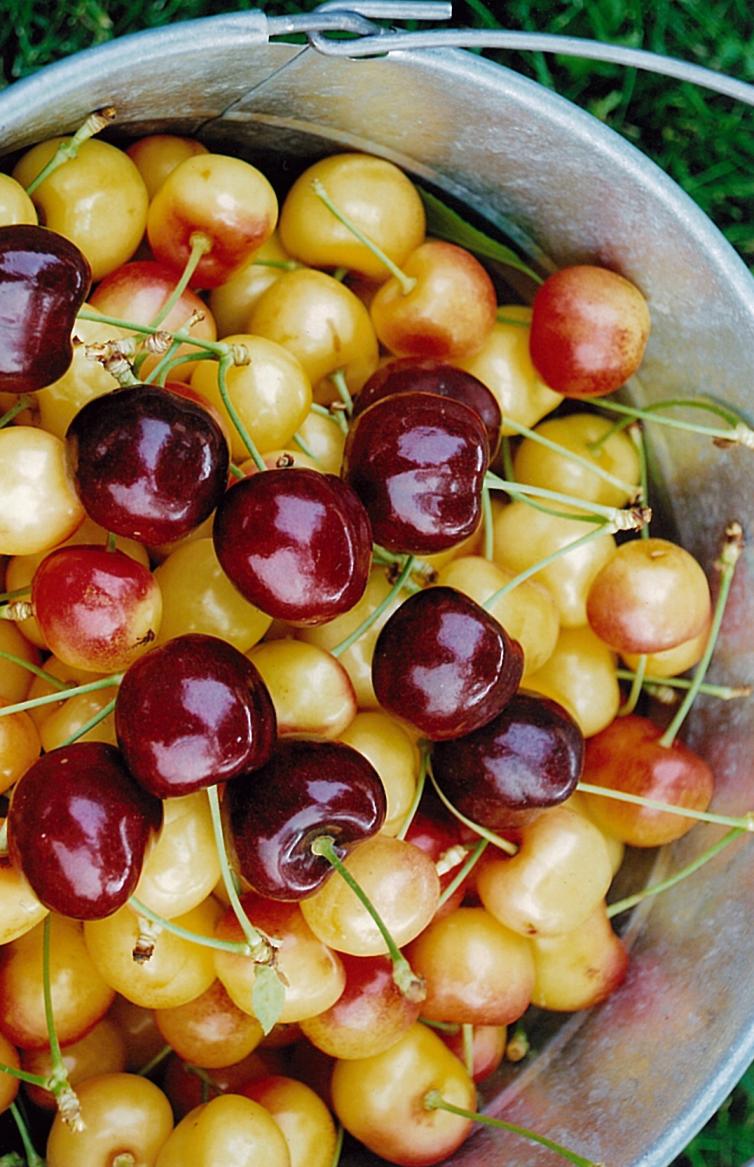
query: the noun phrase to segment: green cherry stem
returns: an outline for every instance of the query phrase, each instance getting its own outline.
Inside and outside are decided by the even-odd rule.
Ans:
[[[167,1044],[160,1049],[154,1056],[135,1072],[139,1076],[146,1077],[166,1059],[173,1051],[173,1047]]]
[[[459,1023],[451,1022],[446,1022],[433,1020],[420,1016],[419,1021],[428,1028],[451,1035],[455,1035],[459,1033],[461,1028]]]
[[[647,664],[647,654],[640,654],[637,664],[637,668],[633,675],[630,690],[625,702],[621,706],[618,711],[618,716],[626,716],[634,712],[640,696],[645,679]]]
[[[742,526],[734,520],[726,528],[720,555],[715,565],[720,574],[720,585],[705,651],[694,672],[692,682],[672,720],[665,730],[658,743],[668,748],[672,745],[689,711],[707,672],[719,634],[736,566],[742,553],[744,542]]]
[[[485,476],[485,484],[494,489],[505,491],[513,497],[520,497],[526,501],[527,496],[544,499],[568,506],[573,506],[588,513],[591,521],[598,522],[600,518],[604,519],[618,531],[637,530],[651,519],[651,511],[645,506],[632,506],[625,508],[612,507],[571,496],[544,488],[502,479],[489,471]]]
[[[474,1073],[474,1025],[469,1023],[462,1023],[462,1029],[463,1061],[469,1077],[473,1079]]]
[[[108,106],[90,114],[82,125],[72,137],[61,143],[51,158],[42,169],[28,185],[25,190],[30,195],[55,171],[62,165],[76,156],[82,144],[108,126],[116,116],[116,111],[114,107]]]
[[[500,323],[512,325],[526,329],[530,327],[530,321],[509,316],[506,314],[504,309],[499,309],[496,314],[496,321]]]
[[[144,379],[144,383],[149,384],[157,384],[164,387],[165,382],[170,372],[181,363],[183,363],[183,358],[174,360],[180,347],[180,342],[173,341],[169,348],[152,370]],[[190,358],[192,361],[196,359],[194,355],[190,353]]]
[[[116,699],[114,698],[108,702],[96,713],[78,728],[75,732],[59,743],[59,748],[63,748],[69,746],[77,741],[107,718],[115,710]]]
[[[29,1132],[23,1113],[15,1101],[9,1107],[23,1145],[27,1167],[45,1167],[44,1160],[37,1152],[32,1142]]]
[[[295,433],[292,439],[293,443],[308,457],[318,464],[320,464],[320,460],[306,441],[302,438],[300,434]]]
[[[476,865],[489,845],[489,840],[480,838],[464,863],[453,878],[448,884],[441,894],[438,903],[438,909],[443,906],[452,896]]]
[[[485,485],[482,490],[483,553],[485,559],[491,562],[494,558],[494,529],[491,494],[489,487]]]
[[[27,585],[19,588],[4,592],[0,592],[0,602],[11,600],[24,597],[30,595],[31,591],[31,585]]]
[[[530,1048],[530,1044],[527,1032],[523,1024],[519,1021],[516,1025],[513,1034],[506,1044],[505,1053],[506,1060],[515,1063],[521,1061],[528,1055]]]
[[[413,556],[407,556],[400,572],[391,589],[377,607],[340,643],[330,649],[330,654],[338,658],[345,652],[366,632],[372,627],[403,589],[411,572],[414,562]]]
[[[118,673],[88,683],[12,704],[0,707],[0,717],[6,716],[19,712],[67,699],[71,697],[99,690],[107,687],[119,685],[123,677],[124,673]]]
[[[429,744],[422,741],[420,748],[420,762],[417,780],[412,799],[401,826],[395,836],[404,841],[413,821],[422,797],[426,782],[429,752]]]
[[[182,344],[190,344],[211,354],[218,358],[232,354],[237,346],[231,346],[221,341],[213,341],[195,336],[184,330],[172,330],[167,334],[164,329],[150,325],[142,324],[107,315],[91,309],[81,308],[76,318],[110,325],[120,329],[125,329],[138,334],[149,335],[163,334]],[[237,364],[244,363],[236,358],[233,362]],[[186,359],[197,359],[194,357]]]
[[[628,499],[633,501],[638,497],[645,497],[639,494],[639,489],[636,483],[629,483],[608,471],[591,460],[546,437],[535,429],[530,428],[515,421],[506,415],[505,420],[506,427],[514,430],[517,435],[527,438],[553,451],[593,473],[604,481],[626,493]]]
[[[645,899],[661,893],[671,888],[694,873],[712,859],[736,839],[747,833],[741,827],[734,827],[691,862],[668,878],[646,887],[634,894],[628,896],[609,905],[607,909],[607,917],[611,918],[632,908]]]
[[[45,1018],[50,1050],[51,1071],[45,1086],[54,1094],[59,1112],[64,1122],[75,1132],[82,1132],[85,1128],[81,1118],[79,1100],[70,1084],[61,1051],[54,1020],[50,972],[51,918],[49,913],[45,918],[43,926],[42,961],[42,980]]]
[[[393,978],[401,993],[410,1001],[417,1003],[425,1000],[426,992],[423,979],[416,974],[400,951],[380,915],[364,890],[345,865],[338,854],[334,839],[326,834],[315,839],[311,845],[311,853],[326,859],[355,895],[370,916],[382,937],[393,965]]]
[[[42,1089],[48,1089],[48,1078],[31,1073],[5,1063],[0,1061],[0,1072],[16,1078],[20,1081],[36,1086]]]
[[[330,374],[329,379],[336,389],[346,413],[350,417],[353,411],[353,400],[346,380],[345,371],[342,367]]]
[[[59,691],[67,689],[67,683],[39,666],[36,665],[15,654],[4,650],[0,650],[0,659],[4,660],[24,668],[39,678],[50,684]]]
[[[28,1167],[25,1161],[17,1152],[9,1152],[0,1156],[0,1167]]]
[[[654,403],[644,408],[637,408],[602,397],[596,404],[598,408],[630,418],[640,419],[644,421],[706,436],[723,445],[737,444],[754,450],[754,431],[742,420],[732,413],[704,400],[690,399],[669,399]],[[661,411],[672,407],[695,408],[718,414],[730,423],[728,428],[712,427],[665,416]]]
[[[428,1110],[443,1110],[469,1120],[518,1135],[553,1151],[577,1167],[602,1167],[602,1165],[582,1156],[546,1137],[504,1120],[456,1106],[445,1099],[438,1090],[431,1090],[424,1096],[424,1108]]]
[[[428,775],[436,793],[445,807],[456,818],[483,839],[495,846],[510,856],[517,854],[518,848],[515,844],[497,834],[489,829],[478,824],[469,819],[448,800],[435,778],[430,764],[428,768]]]
[[[151,322],[154,327],[161,325],[181,298],[195,272],[200,261],[212,248],[212,239],[202,232],[193,232],[189,238],[190,252],[181,276],[171,293],[155,317]]]
[[[129,901],[130,907],[140,916],[168,932],[199,946],[243,956],[253,957],[254,953],[250,943],[245,943],[230,941],[194,932],[156,913],[136,897],[132,895]]]
[[[562,556],[585,545],[591,541],[605,534],[612,533],[610,523],[603,523],[578,538],[560,547],[519,573],[489,596],[481,605],[489,612],[497,601],[506,595],[528,579],[548,566]]]
[[[229,354],[220,359],[218,370],[218,385],[222,399],[226,409],[250,456],[254,462],[258,470],[265,471],[267,467],[256,445],[238,413],[231,399],[227,379],[228,370],[235,364],[233,356]]]
[[[32,406],[32,398],[26,394],[22,394],[15,403],[0,418],[0,429],[11,423],[15,417],[25,409]]]
[[[714,823],[723,826],[734,827],[749,833],[754,832],[754,812],[750,812],[743,816],[730,816],[707,811],[698,811],[691,808],[668,803],[623,791],[583,782],[578,783],[576,789],[584,793],[596,795],[649,808],[702,822]]]
[[[320,180],[316,179],[312,183],[312,188],[315,194],[338,220],[361,242],[372,252],[399,283],[405,296],[412,291],[416,284],[416,280],[407,276],[381,248],[361,230],[353,220],[337,207]]]
[[[702,682],[697,692],[723,700],[729,700],[742,698],[752,695],[752,685],[730,686],[719,685]],[[687,690],[694,682],[688,678],[678,677],[659,678],[647,674],[644,678],[644,687],[649,691],[669,689]],[[619,680],[633,681],[637,673],[627,669],[618,668],[615,673]]]
[[[344,1129],[342,1125],[338,1123],[336,1130],[336,1139],[333,1151],[333,1155],[330,1167],[339,1167],[342,1151],[344,1139]]]
[[[513,462],[512,447],[511,436],[506,434],[502,436],[501,447],[501,458],[505,479],[511,482],[515,482],[516,480]]]

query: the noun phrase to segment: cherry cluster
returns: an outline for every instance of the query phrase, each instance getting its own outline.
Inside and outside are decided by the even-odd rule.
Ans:
[[[0,193],[0,300],[5,332],[0,368],[0,554],[6,557],[0,627],[0,776],[8,803],[0,870],[0,1103],[18,1123],[30,1167],[35,1155],[16,1095],[20,1078],[40,1112],[57,1108],[46,1145],[48,1167],[73,1167],[110,1155],[114,1167],[261,1162],[272,1167],[333,1167],[338,1137],[329,1106],[350,1134],[393,1164],[440,1163],[471,1133],[478,1083],[527,1050],[520,1021],[530,1004],[567,1012],[595,1005],[621,984],[628,958],[604,900],[626,844],[650,848],[678,837],[707,812],[715,784],[708,765],[675,739],[710,655],[742,535],[733,523],[721,556],[723,586],[715,612],[703,569],[680,545],[649,535],[645,465],[633,411],[607,398],[639,368],[650,331],[649,307],[635,284],[605,268],[579,264],[537,282],[532,307],[498,306],[496,284],[477,258],[451,240],[430,238],[419,190],[392,163],[358,154],[333,155],[306,169],[281,202],[259,169],[186,138],[147,136],[125,151],[82,134],[75,151],[56,139],[28,150]],[[685,686],[688,697],[666,727],[635,711],[643,686]],[[724,410],[725,426],[708,432],[727,441],[740,424]],[[676,678],[701,661],[694,682]]]

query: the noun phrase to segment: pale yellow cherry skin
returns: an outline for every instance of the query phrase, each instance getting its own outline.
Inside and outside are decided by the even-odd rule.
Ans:
[[[74,329],[74,335],[81,343],[74,346],[71,365],[60,379],[34,394],[42,428],[63,440],[68,427],[76,414],[88,401],[112,391],[116,384],[112,376],[99,361],[87,358],[86,346],[119,339],[128,334],[127,330],[97,321],[77,319]],[[86,311],[95,311],[88,302],[83,306]]]
[[[345,267],[373,280],[383,282],[391,275],[382,261],[335,216],[317,195],[313,187],[314,180],[321,182],[337,208],[348,217],[399,267],[403,264],[411,252],[423,242],[425,233],[425,215],[422,201],[414,185],[400,169],[388,161],[360,153],[344,153],[321,159],[305,170],[292,186],[281,207],[280,232],[284,245],[296,258],[313,267]]]
[[[251,312],[259,299],[269,287],[279,279],[286,269],[281,267],[268,265],[268,260],[275,264],[288,264],[291,258],[281,243],[278,231],[275,231],[265,243],[257,250],[221,285],[211,290],[209,297],[210,307],[221,335],[230,335],[244,331]]]
[[[0,945],[7,945],[29,932],[48,914],[48,909],[41,903],[28,882],[22,871],[12,865],[7,855],[0,858]]]
[[[311,379],[295,354],[272,338],[242,332],[222,338],[225,344],[242,346],[248,353],[250,363],[231,367],[227,374],[228,393],[239,416],[261,454],[287,445],[309,412],[312,402]],[[238,461],[248,457],[248,451],[231,418],[221,397],[218,379],[218,362],[207,360],[198,362],[191,379],[192,388],[218,410],[231,429],[231,456]]]
[[[345,865],[369,897],[398,947],[405,945],[422,931],[433,917],[439,897],[439,880],[432,859],[411,844],[381,833],[355,845],[346,858]],[[373,956],[386,954],[387,947],[373,920],[343,879],[335,873],[316,892],[301,902],[301,911],[313,932],[333,949],[355,955]]]
[[[19,1090],[20,1082],[18,1078],[8,1073],[3,1073],[0,1077],[0,1114],[8,1109],[15,1100]],[[18,1051],[4,1035],[0,1034],[0,1060],[4,1065],[19,1069],[20,1063]]]
[[[50,550],[68,538],[84,519],[84,513],[67,466],[65,445],[59,438],[40,429],[24,426],[11,426],[0,431],[0,555],[25,555]]]
[[[36,209],[32,201],[21,184],[9,175],[0,174],[0,225],[37,224],[38,220]]]
[[[99,139],[90,139],[81,146],[75,158],[69,160],[43,181],[33,194],[32,199],[47,227],[65,236],[78,246],[91,265],[93,281],[98,281],[132,257],[142,239],[147,221],[148,196],[144,182],[137,168],[124,151]],[[53,156],[64,138],[54,138],[33,147],[18,161],[12,176],[24,187],[28,186]]]
[[[77,1089],[85,1131],[74,1131],[58,1114],[53,1123],[47,1145],[46,1160],[48,1167],[112,1167],[119,1155],[131,1155],[133,1167],[154,1167],[160,1149],[168,1138],[173,1127],[173,1116],[167,1097],[149,1079],[126,1073],[100,1074],[80,1084]]]
[[[545,416],[553,411],[562,400],[562,396],[549,388],[538,376],[529,356],[529,323],[531,319],[531,308],[516,305],[503,307],[499,310],[510,318],[520,320],[522,324],[513,324],[497,321],[485,343],[477,353],[467,358],[455,359],[453,363],[478,377],[496,397],[504,419],[507,417],[519,424],[531,428]],[[515,432],[503,420],[501,433],[510,435]]]
[[[123,996],[134,1003],[149,1008],[168,1007],[186,1003],[207,990],[215,978],[212,950],[164,930],[154,932],[154,949],[149,960],[142,963],[134,962],[132,953],[143,931],[138,915],[126,904],[114,914],[101,920],[86,922],[84,929],[87,947],[92,961],[103,979]],[[176,923],[191,931],[211,936],[220,911],[219,904],[208,898],[196,908],[176,918]]]
[[[413,800],[419,775],[420,755],[417,745],[401,725],[382,711],[362,711],[356,715],[350,724],[340,735],[340,740],[356,749],[366,757],[375,768],[383,784],[387,798],[387,814],[381,833],[392,836],[396,835],[403,825]]]
[[[415,972],[425,980],[427,996],[422,1005],[422,1015],[428,1019],[476,1025],[506,1025],[520,1018],[530,1003],[534,977],[534,967],[530,943],[526,938],[506,927],[481,907],[460,907],[450,914],[430,923],[421,935],[407,947],[406,956]]]
[[[597,823],[594,817],[591,813],[587,798],[576,789],[562,805],[587,818],[597,826],[602,835],[608,851],[613,875],[617,874],[622,864],[625,853],[625,845],[619,838],[611,834]]]
[[[336,1146],[336,1131],[334,1122],[329,1110],[313,1089],[296,1079],[281,1075],[274,1075],[255,1082],[244,1088],[244,1094],[264,1107],[270,1113],[284,1135],[291,1159],[291,1167],[331,1167]]]
[[[584,536],[593,528],[586,522],[540,511],[521,501],[514,501],[505,506],[497,504],[493,507],[494,561],[515,574],[529,568],[552,553]],[[562,554],[553,562],[536,573],[536,580],[547,588],[555,601],[562,628],[578,627],[587,623],[587,596],[593,581],[600,570],[615,554],[616,544],[612,534],[601,534],[580,547]],[[558,512],[567,512],[568,508],[559,505]]]
[[[56,709],[45,719],[40,732],[42,747],[46,753],[61,746],[74,735],[79,735],[75,740],[82,741],[102,741],[117,746],[114,722],[114,715],[112,710],[95,726],[81,735],[80,730],[107,705],[114,699],[115,689],[105,689],[69,698],[61,708]]]
[[[513,462],[516,481],[544,487],[603,505],[621,507],[633,499],[640,480],[639,451],[625,431],[612,432],[612,421],[594,413],[576,413],[562,417],[549,419],[536,426],[536,432],[541,436],[593,463],[597,467],[632,485],[635,489],[630,492],[608,482],[568,456],[543,445],[532,438],[525,438],[516,451]]]
[[[22,665],[0,658],[0,701],[6,704],[13,704],[24,699],[30,691],[34,677],[32,673]],[[0,622],[0,651],[9,653],[35,665],[39,665],[40,655],[37,649],[26,639],[13,622],[4,620]]]
[[[307,267],[282,275],[257,301],[247,322],[247,330],[282,345],[301,362],[315,390],[316,399],[324,403],[339,400],[337,389],[325,379],[342,368],[351,395],[356,395],[378,364],[378,344],[369,314],[359,299],[344,285],[327,274]]]
[[[261,675],[269,691],[275,710],[279,735],[313,735],[326,739],[338,738],[353,720],[357,711],[356,699],[351,681],[343,665],[325,650],[299,640],[285,638],[259,644],[247,654]]]
[[[477,889],[483,905],[497,919],[507,927],[527,937],[556,935],[577,928],[604,898],[612,878],[612,869],[606,845],[598,828],[580,815],[564,807],[555,807],[544,811],[522,829],[520,848],[514,857],[485,857],[477,877]]]
[[[533,938],[531,942],[535,973],[532,1002],[539,1007],[557,1011],[573,1012],[596,1005],[607,998],[624,980],[628,964],[628,953],[622,941],[615,933],[607,916],[604,904],[599,904],[588,918],[572,931],[555,936]]]
[[[223,1167],[292,1167],[286,1140],[271,1114],[262,1106],[241,1095],[230,1093],[219,1096],[189,1112],[165,1142],[154,1163],[155,1167]]]
[[[497,600],[487,609],[500,622],[511,637],[520,643],[524,651],[524,677],[540,669],[550,657],[556,646],[560,627],[558,613],[555,603],[547,589],[533,580],[526,580]],[[479,556],[460,556],[439,570],[436,582],[439,586],[450,586],[469,596],[485,608],[490,597],[513,578],[513,572]]]
[[[0,718],[0,793],[7,791],[38,757],[41,746],[39,734],[34,722],[26,712],[21,711]],[[0,707],[8,702],[0,700]]]
[[[147,189],[149,200],[153,198],[168,176],[181,163],[190,157],[208,152],[207,148],[196,139],[185,136],[165,134],[153,134],[140,138],[129,146],[126,152],[138,169]]]
[[[126,1051],[125,1042],[118,1027],[108,1014],[92,1029],[78,1041],[62,1046],[61,1052],[69,1081],[72,1086],[98,1074],[122,1072],[126,1066]],[[49,1049],[25,1052],[22,1057],[22,1066],[28,1072],[47,1078],[53,1070],[52,1058]],[[48,1110],[55,1110],[57,1105],[54,1096],[51,1092],[29,1084],[25,1089],[34,1103]]]
[[[345,443],[345,435],[338,425],[328,418],[311,411],[298,428],[297,435],[304,443],[316,460],[318,468],[323,472],[339,474],[342,462]]]
[[[476,1110],[476,1089],[464,1066],[429,1028],[417,1022],[388,1051],[366,1058],[336,1061],[332,1078],[333,1107],[342,1125],[372,1151],[391,1162],[412,1165],[423,1165],[443,1161],[466,1139],[473,1129],[472,1121],[441,1111],[424,1110],[424,1100],[429,1092],[436,1090],[452,1105],[472,1111]]]
[[[706,649],[709,637],[709,626],[705,626],[697,635],[671,648],[654,653],[645,654],[645,672],[647,677],[660,678],[674,677],[694,667],[701,659]],[[620,654],[627,667],[634,670],[638,669],[642,655],[628,652]]]
[[[611,723],[617,714],[621,698],[620,690],[615,671],[615,655],[587,626],[562,629],[553,652],[545,664],[536,673],[527,674],[526,683],[527,688],[557,701],[571,713],[585,737],[591,737]]]
[[[183,915],[204,903],[221,877],[208,802],[203,790],[187,795],[165,800],[163,823],[159,837],[154,841],[146,857],[134,895],[140,902],[165,919]]]

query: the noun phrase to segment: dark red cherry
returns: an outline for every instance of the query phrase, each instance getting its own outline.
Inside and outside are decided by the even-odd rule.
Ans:
[[[433,774],[439,786],[450,802],[472,821],[496,831],[524,825],[542,809],[562,802],[572,793],[581,776],[584,760],[584,741],[579,726],[556,701],[520,690],[491,722],[465,737],[435,744],[432,751]]]
[[[220,426],[204,405],[156,386],[142,384],[122,388],[88,402],[73,419],[67,431],[68,452],[79,495],[88,514],[106,529],[154,546],[178,539],[196,527],[213,512],[226,488],[229,462],[228,446]]]
[[[330,835],[341,852],[349,845],[377,833],[383,824],[386,812],[386,796],[381,780],[365,756],[343,743],[289,738],[280,740],[268,762],[247,779],[233,782],[227,787],[226,802],[230,825],[241,872],[256,891],[270,899],[299,900],[313,893],[333,871],[327,860],[312,853],[311,845],[319,836]]]
[[[431,554],[453,546],[474,532],[480,522],[482,489],[489,456],[487,433],[480,416],[461,402],[427,393],[405,393],[378,400],[355,418],[346,441],[342,473],[367,508],[376,542],[392,551]]]
[[[72,332],[77,314],[87,295],[91,281],[91,270],[87,260],[75,244],[55,232],[36,225],[7,225],[0,227],[0,378],[0,391],[18,393],[36,391],[54,382],[66,372],[72,360]]]
[[[125,674],[118,692],[115,709],[115,726],[121,751],[132,774],[145,789],[160,798],[182,795],[225,781],[265,763],[271,752],[276,738],[276,717],[270,694],[255,666],[238,649],[216,637],[189,633],[166,642],[136,661]]]
[[[309,625],[327,622],[357,604],[365,589],[371,564],[371,531],[367,514],[354,492],[338,477],[300,468],[269,470],[254,474],[230,487],[217,509],[213,532],[214,546],[222,568],[243,596],[267,614],[297,625]]]
[[[117,748],[102,742],[84,742],[57,749],[39,758],[21,778],[14,789],[8,816],[8,839],[11,858],[24,872],[36,895],[50,910],[78,919],[100,919],[113,913],[126,902],[136,887],[150,835],[162,825],[162,803],[141,789],[128,772]]]
[[[436,360],[407,357],[393,360],[379,367],[368,379],[355,399],[353,413],[354,418],[376,401],[388,396],[409,392],[429,392],[460,401],[476,411],[484,422],[488,437],[490,462],[495,455],[500,444],[502,417],[498,402],[486,385],[471,373]]]
[[[436,740],[463,736],[486,724],[504,708],[517,689],[523,670],[523,652],[520,646],[490,614],[464,594],[449,587],[430,587],[409,597],[391,616],[377,638],[372,667],[373,688],[381,705],[396,716],[412,723],[424,736]]]

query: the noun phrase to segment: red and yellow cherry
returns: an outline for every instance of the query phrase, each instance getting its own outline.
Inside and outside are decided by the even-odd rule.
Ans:
[[[696,559],[681,546],[663,538],[634,539],[621,545],[608,563],[604,565],[592,582],[587,599],[587,615],[592,628],[602,640],[617,651],[632,653],[653,653],[672,648],[697,636],[708,627],[711,614],[710,592],[705,574]]]
[[[473,1027],[472,1042],[472,1077],[475,1083],[481,1083],[495,1073],[505,1056],[508,1030],[505,1026],[484,1026],[478,1025]],[[438,1031],[438,1035],[457,1058],[463,1060],[465,1055],[464,1044],[464,1036],[461,1025],[456,1032]]]
[[[58,1114],[54,1120],[47,1144],[46,1161],[49,1167],[109,1167],[120,1159],[131,1167],[154,1167],[157,1155],[173,1129],[173,1117],[168,1099],[159,1088],[146,1078],[133,1074],[113,1073],[96,1075],[77,1086],[84,1132],[73,1131]]]
[[[535,973],[532,1002],[539,1007],[557,1011],[573,1012],[596,1005],[607,998],[624,980],[628,965],[628,953],[624,944],[613,930],[603,905],[599,905],[591,915],[574,930],[559,935],[544,937],[533,937],[531,941]]]
[[[78,247],[56,232],[34,225],[0,226],[0,310],[3,322],[3,344],[0,353],[0,391],[18,393],[33,392],[51,384],[65,373],[72,361],[73,351],[71,336],[77,313],[89,291],[91,272],[88,262]]]
[[[124,1039],[116,1023],[107,1015],[79,1040],[62,1047],[61,1052],[69,1083],[73,1086],[95,1075],[122,1072],[126,1067],[126,1047]],[[23,1051],[21,1062],[24,1070],[47,1079],[53,1070],[53,1063],[49,1050]],[[45,1110],[55,1110],[57,1105],[53,1092],[27,1082],[25,1089],[31,1101]]]
[[[407,393],[380,399],[358,416],[349,430],[344,453],[343,476],[360,497],[370,516],[374,538],[381,546],[400,553],[434,553],[455,545],[475,531],[481,519],[481,493],[489,455],[487,432],[479,415],[461,402],[427,393]]]
[[[405,840],[424,852],[433,860],[440,879],[441,892],[445,893],[447,887],[454,879],[467,854],[463,846],[459,820],[451,816],[436,797],[425,791],[419,807],[413,816],[405,836]],[[438,919],[449,914],[461,905],[468,887],[468,879],[465,879],[452,895],[447,898],[438,908],[434,918]]]
[[[113,1021],[125,1045],[126,1053],[126,1070],[137,1071],[145,1066],[163,1050],[165,1043],[155,1023],[153,1011],[134,1004],[117,994],[107,1016]]]
[[[183,1005],[155,1010],[155,1022],[164,1039],[184,1061],[207,1068],[219,1068],[234,1064],[252,1052],[262,1039],[263,1033],[260,1025],[249,1013],[241,1010],[234,1004],[220,981],[215,981],[204,993]]]
[[[497,308],[496,292],[490,276],[471,253],[452,243],[432,239],[415,249],[402,266],[403,276],[416,282],[409,292],[394,275],[379,288],[372,301],[370,312],[375,331],[382,344],[397,356],[412,356],[443,361],[466,357],[480,350],[494,327]]]
[[[291,1167],[331,1167],[336,1145],[336,1131],[331,1112],[311,1088],[291,1077],[277,1075],[257,1080],[243,1087],[241,1093],[262,1106],[270,1113],[284,1135],[290,1155]]]
[[[714,789],[714,778],[709,766],[700,756],[677,740],[668,746],[662,742],[662,729],[647,718],[632,715],[618,718],[587,742],[583,780],[588,783],[693,810],[704,811],[708,808]],[[647,806],[630,804],[589,793],[586,797],[589,814],[601,828],[633,846],[657,846],[680,837],[691,829],[695,820]]]
[[[186,1064],[173,1053],[167,1057],[162,1078],[162,1087],[169,1099],[177,1119],[183,1118],[189,1111],[222,1093],[239,1093],[240,1089],[254,1080],[286,1071],[279,1051],[259,1048],[233,1065],[210,1070]],[[160,1035],[161,1049],[164,1044]]]
[[[424,1101],[431,1091],[437,1091],[451,1104],[469,1110],[476,1109],[476,1093],[474,1084],[461,1062],[430,1029],[417,1022],[398,1042],[383,1053],[370,1057],[336,1062],[332,1080],[333,1102],[337,1116],[345,1128],[376,1154],[401,1167],[427,1167],[445,1160],[465,1141],[472,1129],[472,1121],[440,1110],[428,1110]]]
[[[115,711],[116,731],[125,762],[140,786],[159,798],[188,794],[255,769],[269,758],[276,736],[276,719],[271,697],[257,669],[243,654],[219,638],[194,634],[175,638],[153,649],[128,669],[118,690]]]
[[[605,395],[620,387],[640,367],[650,330],[650,317],[647,302],[637,287],[618,273],[591,265],[577,265],[562,269],[548,277],[538,290],[534,298],[530,342],[532,360],[543,380],[553,389],[569,396],[582,397]]]
[[[523,653],[517,642],[512,640],[499,623],[475,602],[452,588],[432,587],[411,595],[397,610],[383,628],[376,643],[373,667],[373,683],[379,703],[396,717],[408,720],[425,736],[433,740],[460,737],[488,723],[504,708],[518,687],[523,672]]]
[[[84,511],[66,463],[65,445],[60,438],[37,428],[18,425],[0,429],[0,496],[4,500],[0,517],[0,555],[24,555],[49,551],[71,535],[84,518]]]
[[[225,493],[217,509],[213,530],[214,546],[221,566],[244,597],[271,616],[296,624],[315,624],[327,621],[354,606],[365,590],[371,563],[371,531],[366,511],[354,491],[340,479],[306,469],[266,470],[236,483]]]
[[[167,134],[153,134],[139,138],[129,146],[126,152],[139,170],[151,200],[176,166],[190,157],[208,152],[207,148],[197,140],[191,137]]]
[[[185,1167],[189,1162],[194,1167],[243,1167],[291,1167],[291,1161],[284,1135],[272,1116],[262,1105],[238,1094],[224,1094],[190,1111],[164,1143],[154,1162],[154,1167]]]
[[[584,740],[578,725],[564,708],[555,702],[529,692],[518,691],[496,717],[474,732],[457,739],[435,743],[432,750],[433,775],[447,799],[470,820],[496,831],[518,827],[532,820],[543,808],[563,802],[574,790],[582,772],[584,759]]]
[[[32,605],[41,630],[52,651],[68,665],[94,671],[110,672],[126,668],[147,650],[156,636],[161,616],[162,602],[158,585],[148,569],[120,551],[107,551],[101,546],[71,545],[50,553],[38,568],[32,584]]]
[[[136,887],[151,834],[159,830],[162,822],[162,803],[136,785],[116,748],[101,742],[77,743],[42,756],[15,786],[8,815],[8,842],[11,859],[23,870],[40,900],[52,910],[76,919],[98,919],[113,913],[126,902]]]

